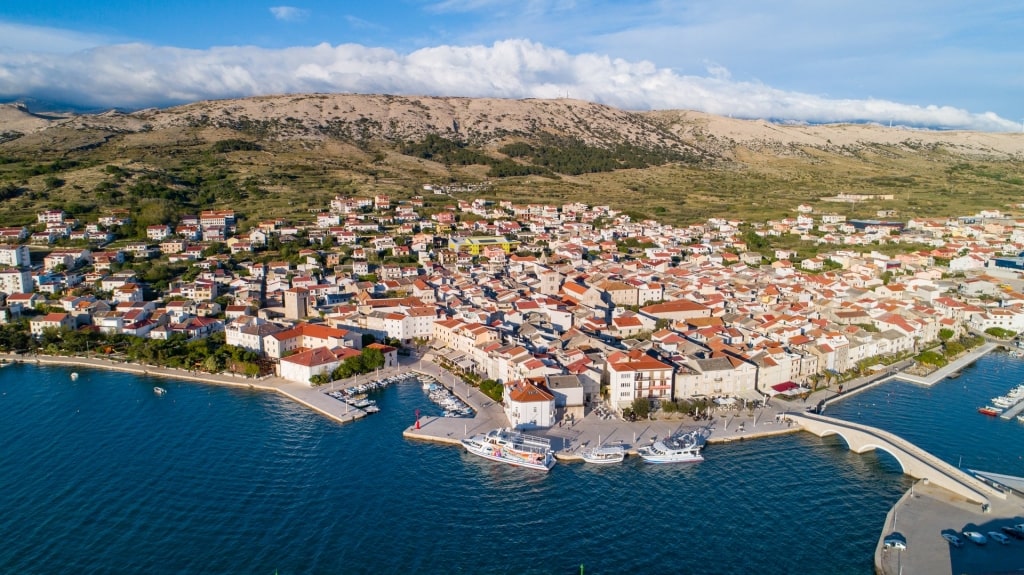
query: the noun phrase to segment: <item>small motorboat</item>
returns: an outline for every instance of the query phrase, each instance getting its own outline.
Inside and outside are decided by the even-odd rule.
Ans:
[[[619,445],[615,446],[600,446],[584,451],[582,455],[583,459],[586,463],[597,464],[614,464],[621,463],[625,457],[625,450],[623,446]]]
[[[72,372],[70,375],[70,379],[73,381],[77,381],[79,374],[76,372]]]
[[[161,387],[157,386],[156,385],[153,389],[153,390],[156,395],[161,396],[165,395],[167,392],[167,390]]]
[[[994,417],[999,415],[1002,411],[1001,409],[989,405],[987,406],[978,408],[978,412],[984,415],[992,416]]]

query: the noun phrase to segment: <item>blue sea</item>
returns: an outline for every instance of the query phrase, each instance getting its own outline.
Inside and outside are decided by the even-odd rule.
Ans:
[[[0,370],[0,568],[9,573],[243,573],[247,574],[470,573],[475,574],[872,573],[872,555],[887,510],[910,485],[894,459],[883,453],[854,454],[835,436],[823,439],[804,434],[707,447],[705,463],[689,466],[651,466],[633,461],[611,469],[560,463],[547,475],[476,459],[457,447],[407,441],[400,435],[418,410],[436,409],[414,382],[377,392],[382,413],[342,426],[274,394],[82,369],[74,382],[69,368],[14,365]],[[985,418],[974,411],[978,404],[1024,378],[1024,364],[1001,354],[985,358],[961,377],[927,390],[899,383],[886,384],[829,407],[827,412],[890,428],[955,463],[1024,476],[1019,452],[1024,425]],[[154,384],[169,390],[162,398],[153,393]]]

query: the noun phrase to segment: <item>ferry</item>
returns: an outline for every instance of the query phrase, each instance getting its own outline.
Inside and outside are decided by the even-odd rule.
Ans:
[[[625,455],[625,450],[623,446],[600,446],[586,450],[582,454],[583,459],[586,463],[597,464],[616,464],[624,461]]]
[[[703,461],[703,457],[700,452],[701,448],[701,437],[695,432],[668,437],[649,446],[643,447],[638,450],[639,455],[648,463],[686,463]]]
[[[978,412],[984,415],[993,416],[997,416],[1002,413],[1002,409],[996,407],[988,406],[983,407],[979,407]]]
[[[549,439],[528,435],[506,428],[500,428],[489,431],[485,434],[478,434],[461,440],[462,445],[471,453],[490,460],[547,472],[554,466],[555,462]]]

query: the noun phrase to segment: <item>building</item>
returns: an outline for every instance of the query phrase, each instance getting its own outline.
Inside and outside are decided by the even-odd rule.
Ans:
[[[33,292],[34,286],[31,272],[12,269],[0,270],[0,291],[9,294]]]
[[[31,265],[29,247],[26,245],[0,245],[0,266],[23,267]]]
[[[30,332],[33,337],[40,338],[43,334],[44,330],[53,328],[57,330],[72,329],[75,327],[73,318],[70,314],[64,313],[50,313],[40,318],[30,320]]]
[[[472,237],[453,237],[449,239],[449,248],[456,252],[463,251],[475,256],[480,254],[482,249],[486,247],[493,246],[499,247],[507,254],[513,253],[519,247],[519,242],[515,240],[510,240],[502,236],[474,236]]]
[[[296,287],[285,291],[284,298],[285,318],[297,320],[303,319],[309,315],[309,310],[310,298],[308,289],[300,287]]]
[[[617,351],[609,355],[606,366],[609,388],[609,398],[613,407],[620,411],[631,406],[636,398],[646,398],[653,401],[672,398],[673,368],[638,349],[627,352]]]
[[[551,427],[556,421],[555,396],[542,387],[543,378],[539,380],[525,380],[510,382],[505,385],[503,396],[505,407],[505,413],[512,427],[516,429],[526,429]]]

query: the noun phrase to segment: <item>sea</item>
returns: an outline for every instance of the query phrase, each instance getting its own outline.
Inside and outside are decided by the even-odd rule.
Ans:
[[[820,438],[804,433],[706,447],[703,464],[649,466],[634,460],[612,468],[560,463],[547,475],[474,458],[459,447],[406,440],[401,435],[416,413],[440,414],[417,383],[399,384],[375,393],[382,412],[343,426],[275,394],[89,369],[19,364],[0,369],[0,569],[7,573],[188,574],[478,574],[873,573],[872,556],[888,509],[911,486],[896,460],[883,452],[851,453],[839,437]],[[1024,476],[1024,424],[982,417],[975,408],[1024,379],[1024,361],[992,353],[955,378],[927,388],[891,381],[828,406],[826,414],[876,425],[900,434],[953,464]],[[157,384],[168,391],[161,397],[153,392]]]

